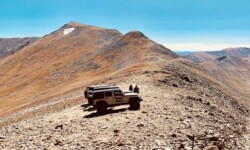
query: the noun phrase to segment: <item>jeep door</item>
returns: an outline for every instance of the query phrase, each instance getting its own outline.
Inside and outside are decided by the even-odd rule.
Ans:
[[[120,90],[115,90],[114,93],[114,104],[124,103],[123,96],[123,92]]]
[[[114,98],[112,94],[112,91],[107,91],[109,92],[105,92],[105,101],[110,105],[112,105],[114,101]]]
[[[93,95],[93,99],[92,97],[93,101],[93,104],[96,105],[98,101],[101,101],[105,100],[104,93],[105,92],[95,92]]]

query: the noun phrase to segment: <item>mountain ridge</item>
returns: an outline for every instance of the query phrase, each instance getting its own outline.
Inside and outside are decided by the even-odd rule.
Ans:
[[[165,47],[161,46],[150,40],[143,34],[137,31],[128,33],[123,36],[118,30],[100,28],[86,25],[80,25],[76,23],[69,23],[57,30],[45,36],[34,43],[24,48],[17,53],[9,56],[0,61],[0,84],[1,88],[0,93],[0,100],[8,101],[8,103],[2,105],[9,108],[1,111],[1,117],[6,113],[8,114],[14,111],[14,107],[9,104],[17,104],[17,110],[21,103],[29,105],[35,101],[67,92],[68,90],[73,89],[85,84],[84,80],[94,80],[112,74],[121,69],[131,66],[140,62],[143,63],[148,63],[160,60],[166,60],[179,57]],[[66,35],[65,36],[64,30],[72,27],[76,28]],[[91,74],[97,74],[92,78],[90,78]]]
[[[26,37],[22,38],[0,38],[0,59],[4,57],[6,57],[16,52],[21,49],[38,40],[40,38],[38,37]]]
[[[191,53],[193,54],[183,55],[185,56],[183,57],[188,59],[199,63],[200,62],[209,61],[220,57],[227,56],[233,56],[242,57],[246,57],[250,56],[250,48],[244,47],[240,47],[236,48],[228,48],[218,51],[212,51],[196,52]]]

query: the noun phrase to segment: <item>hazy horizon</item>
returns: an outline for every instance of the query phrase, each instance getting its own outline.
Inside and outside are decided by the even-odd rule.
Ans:
[[[232,44],[228,43],[226,44],[224,43],[220,44],[216,44],[200,43],[179,43],[173,44],[169,43],[165,44],[163,43],[164,46],[176,52],[191,52],[208,51],[218,51],[223,50],[229,48],[239,48],[241,47],[250,48],[250,43],[249,45],[243,44]]]

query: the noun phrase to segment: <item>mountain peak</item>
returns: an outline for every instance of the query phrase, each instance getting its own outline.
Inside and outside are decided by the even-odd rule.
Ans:
[[[99,29],[105,29],[103,28],[94,26],[85,24],[83,24],[75,22],[70,22],[66,24],[62,27],[63,29],[68,28],[84,28]]]
[[[144,38],[148,39],[149,38],[142,33],[143,32],[137,31],[132,31],[130,32],[126,33],[128,34],[123,35],[130,38],[134,38],[132,39],[137,38]]]
[[[65,25],[74,26],[80,26],[85,25],[80,23],[74,22],[70,22]]]

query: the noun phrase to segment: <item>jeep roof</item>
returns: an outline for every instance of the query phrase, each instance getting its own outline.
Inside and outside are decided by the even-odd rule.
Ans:
[[[93,86],[87,87],[87,90],[100,90],[111,89],[115,89],[120,88],[116,86],[102,85],[95,85],[97,86]]]
[[[96,91],[92,91],[95,93],[104,92],[117,91],[123,91],[119,88],[111,88],[109,89],[100,89]]]

